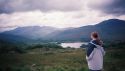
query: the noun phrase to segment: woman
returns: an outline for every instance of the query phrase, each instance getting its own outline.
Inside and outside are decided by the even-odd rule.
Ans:
[[[101,71],[103,68],[103,57],[105,53],[105,52],[102,46],[102,41],[101,41],[97,32],[92,32],[91,35],[91,39],[93,40],[90,41],[86,50],[87,50],[86,57],[88,64],[89,70],[92,71]]]

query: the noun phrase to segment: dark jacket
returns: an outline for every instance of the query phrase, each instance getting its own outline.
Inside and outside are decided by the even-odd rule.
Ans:
[[[89,58],[89,56],[92,52],[94,49],[94,48],[98,48],[96,46],[90,43],[91,42],[95,44],[100,45],[97,40],[91,40],[88,44],[86,48],[86,54]]]

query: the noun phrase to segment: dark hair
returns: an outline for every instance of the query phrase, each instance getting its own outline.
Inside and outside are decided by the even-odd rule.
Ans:
[[[93,32],[92,31],[91,36],[96,39],[99,45],[102,45],[102,43],[99,37],[98,32]]]
[[[97,39],[98,37],[99,39],[98,33],[96,32],[92,32],[91,35],[92,36]]]

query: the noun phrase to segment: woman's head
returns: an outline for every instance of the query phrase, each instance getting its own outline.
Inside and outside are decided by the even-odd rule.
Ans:
[[[91,38],[94,39],[99,39],[99,36],[97,32],[92,32],[91,34]]]
[[[96,40],[99,45],[102,45],[104,43],[100,40],[99,35],[97,32],[92,32],[91,35],[92,40]]]

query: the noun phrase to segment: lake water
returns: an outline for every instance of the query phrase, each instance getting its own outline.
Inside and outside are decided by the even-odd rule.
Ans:
[[[65,48],[69,47],[74,48],[80,48],[80,47],[82,44],[87,45],[87,42],[74,42],[72,43],[61,43],[61,46]]]

